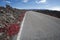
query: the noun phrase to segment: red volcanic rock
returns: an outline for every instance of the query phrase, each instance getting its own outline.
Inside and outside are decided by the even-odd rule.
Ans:
[[[8,37],[9,36],[11,36],[17,34],[20,28],[18,24],[11,24],[7,30]]]
[[[1,35],[0,38],[1,36],[0,40],[3,39],[3,40],[7,40],[8,38],[7,37],[9,37],[10,39],[10,37],[15,35],[18,34],[19,30],[20,32],[20,26],[24,16],[26,11],[13,8],[8,5],[5,6],[7,7],[0,7],[0,23],[2,23],[2,25],[0,25],[1,26],[0,29],[0,33],[3,33],[4,34],[3,37]],[[6,34],[6,37],[4,37],[5,36]]]

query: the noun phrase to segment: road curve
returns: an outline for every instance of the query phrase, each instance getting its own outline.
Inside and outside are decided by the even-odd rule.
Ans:
[[[19,32],[21,32],[20,35],[18,34],[20,38],[17,40],[60,40],[60,19],[58,18],[57,18],[47,15],[40,13],[31,11],[27,11],[25,15],[25,19],[23,24],[22,22],[23,26],[20,28],[23,29]]]

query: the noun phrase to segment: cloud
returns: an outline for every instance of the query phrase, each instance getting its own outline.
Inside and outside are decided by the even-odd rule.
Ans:
[[[29,1],[27,0],[23,0],[24,3],[27,3]]]
[[[46,0],[42,0],[38,1],[34,1],[38,4],[43,3],[46,3]]]
[[[7,3],[11,3],[12,2],[9,2],[13,0],[7,1],[8,0],[2,0],[2,1]]]
[[[12,2],[8,1],[5,1],[5,2],[10,4]]]
[[[51,7],[53,8],[49,8],[47,9],[53,10],[60,11],[60,7]]]

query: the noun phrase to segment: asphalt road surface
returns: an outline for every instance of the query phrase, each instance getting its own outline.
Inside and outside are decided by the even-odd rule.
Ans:
[[[18,35],[19,35],[17,38],[17,40],[60,40],[60,19],[58,18],[47,15],[40,13],[31,11],[27,11],[25,15],[24,21],[25,22],[21,24],[24,26],[21,26],[21,29]]]

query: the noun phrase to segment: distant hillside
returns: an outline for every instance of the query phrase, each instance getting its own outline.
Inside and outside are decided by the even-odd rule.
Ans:
[[[11,6],[7,5],[5,6],[7,7],[0,7],[0,13],[3,8],[4,12],[8,13],[7,12],[14,14],[16,13],[17,14],[23,13],[27,11],[34,11],[38,12],[49,15],[59,18],[60,18],[60,11],[56,11],[48,10],[42,10],[38,9],[40,10],[36,9],[20,9],[12,8]]]
[[[56,10],[52,11],[54,10],[48,10],[42,9],[44,10],[40,9],[21,9],[23,10],[30,11],[34,11],[45,14],[52,16],[59,18],[60,18],[60,11],[54,11]]]
[[[18,13],[19,14],[25,12],[25,10],[15,9],[17,8],[14,8],[10,7],[12,6],[6,5],[6,7],[4,7],[0,6],[0,12],[3,11],[6,13]]]
[[[49,15],[59,18],[60,18],[60,11],[56,11],[48,10],[36,10],[34,11],[38,12]]]

